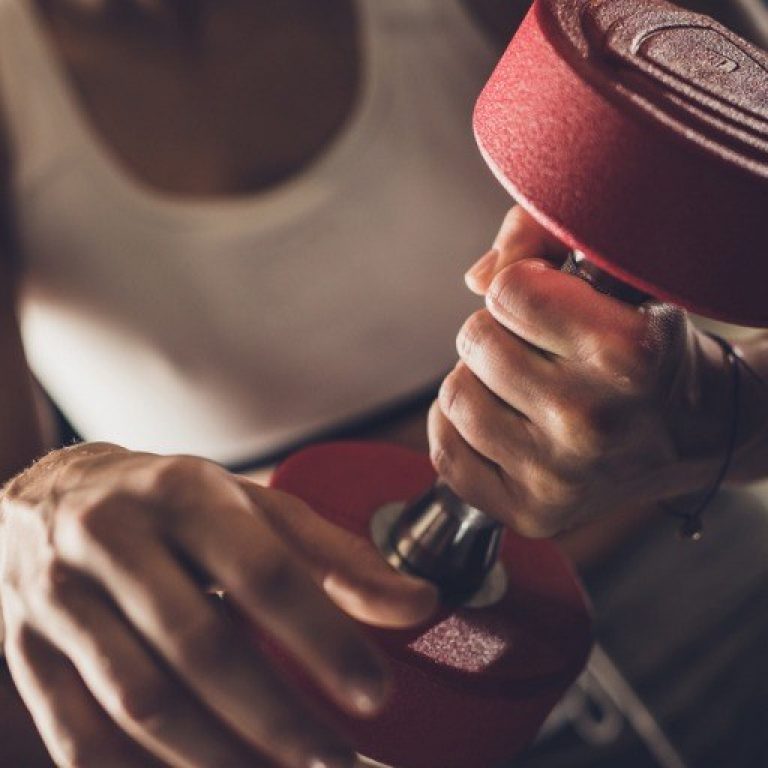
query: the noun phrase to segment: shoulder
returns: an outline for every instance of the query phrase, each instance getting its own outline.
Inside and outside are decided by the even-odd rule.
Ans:
[[[487,32],[491,40],[501,48],[506,45],[524,17],[531,5],[531,0],[460,0],[468,11]]]

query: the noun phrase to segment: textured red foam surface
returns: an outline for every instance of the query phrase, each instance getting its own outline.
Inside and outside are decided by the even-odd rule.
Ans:
[[[399,632],[365,629],[384,650],[394,671],[395,694],[382,716],[370,721],[353,721],[323,702],[322,713],[345,730],[360,753],[396,768],[493,768],[521,751],[533,739],[547,714],[582,668],[591,644],[589,613],[578,580],[555,545],[546,541],[527,541],[508,534],[501,554],[508,571],[510,587],[502,602],[482,610],[462,609],[451,615],[444,614],[418,630]],[[416,498],[436,479],[427,457],[398,447],[367,443],[336,443],[309,448],[287,460],[277,471],[272,485],[301,497],[326,518],[360,536],[368,538],[371,515],[385,503]],[[275,658],[317,698],[317,690],[279,653]]]
[[[706,17],[682,10],[662,0],[537,0],[477,102],[474,125],[479,147],[502,184],[550,230],[618,277],[650,293],[707,315],[750,325],[768,325],[768,302],[765,295],[768,263],[768,56]]]

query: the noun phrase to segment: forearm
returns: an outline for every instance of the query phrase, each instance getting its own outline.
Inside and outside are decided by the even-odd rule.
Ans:
[[[704,332],[689,325],[692,353],[681,373],[688,382],[692,391],[675,408],[671,418],[676,422],[675,429],[681,462],[679,470],[674,470],[680,481],[679,493],[684,494],[701,490],[711,485],[727,458],[728,446],[734,428],[736,429],[734,447],[724,482],[728,484],[744,484],[768,477],[768,332],[754,335],[747,339],[727,339],[727,332],[719,331],[734,347],[740,357],[737,371],[727,361],[722,347]],[[734,392],[734,376],[738,376],[738,391]]]

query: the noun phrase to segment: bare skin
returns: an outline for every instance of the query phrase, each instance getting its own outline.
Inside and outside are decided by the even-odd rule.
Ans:
[[[53,453],[10,484],[3,505],[6,529],[2,581],[7,658],[14,679],[54,760],[60,765],[145,765],[150,755],[173,766],[276,765],[299,768],[310,765],[351,766],[354,758],[343,742],[318,723],[300,699],[275,674],[237,626],[223,619],[203,593],[205,583],[224,588],[236,610],[249,622],[274,636],[301,661],[330,698],[355,716],[372,716],[385,701],[387,680],[385,667],[348,617],[383,626],[407,626],[428,616],[436,601],[432,588],[389,570],[373,547],[323,521],[298,500],[233,476],[210,462],[190,457],[164,457],[130,452],[107,444],[91,444]]]
[[[501,229],[492,251],[467,274],[468,287],[486,298],[486,308],[469,317],[456,339],[460,361],[445,381],[430,414],[430,439],[433,461],[441,473],[463,497],[497,517],[527,537],[550,537],[626,508],[653,509],[653,505],[707,487],[717,475],[722,462],[731,422],[730,376],[720,346],[696,328],[684,311],[665,304],[650,304],[637,309],[595,292],[585,283],[558,270],[566,252],[521,208],[512,208]],[[768,334],[738,346],[755,375],[743,374],[736,452],[727,480],[742,482],[764,477],[768,468]]]
[[[351,764],[348,748],[305,714],[295,695],[227,625],[217,621],[196,577],[201,573],[226,588],[248,620],[277,634],[295,652],[332,699],[359,716],[375,712],[386,692],[385,676],[374,653],[350,624],[347,614],[372,623],[403,626],[429,614],[435,593],[382,568],[377,558],[292,499],[266,491],[200,460],[132,454],[116,446],[94,445],[54,452],[25,473],[18,473],[41,454],[42,442],[13,310],[13,214],[7,204],[9,145],[0,138],[0,198],[4,235],[0,242],[0,438],[0,478],[14,478],[2,500],[3,544],[0,583],[8,632],[5,648],[15,680],[51,755],[59,765],[259,765],[256,751],[285,766]],[[52,43],[94,132],[139,184],[178,197],[236,196],[264,190],[298,172],[330,142],[353,107],[359,76],[354,17],[350,0],[205,3],[129,0],[80,5],[62,0],[39,1]],[[504,41],[521,9],[503,0],[475,0],[466,6]],[[512,524],[550,526],[550,511],[527,507]],[[425,432],[393,424],[387,436],[419,444]],[[433,434],[438,466],[454,477],[458,463],[439,459],[445,438]],[[557,520],[570,524],[573,509],[557,510]],[[274,605],[274,583],[282,585],[283,606]],[[215,652],[223,638],[231,652],[225,660]],[[276,511],[296,525],[276,527]],[[243,687],[271,693],[255,701]],[[531,479],[504,461],[505,473]],[[763,371],[768,365],[756,350],[753,363]],[[763,453],[752,455],[753,467],[765,466]],[[534,248],[515,257],[544,255]],[[481,358],[486,344],[473,345]],[[13,764],[35,765],[28,757]]]

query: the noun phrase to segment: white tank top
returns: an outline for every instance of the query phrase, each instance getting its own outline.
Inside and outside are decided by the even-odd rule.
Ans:
[[[462,272],[486,249],[509,202],[481,161],[470,130],[472,105],[494,62],[494,52],[457,0],[358,0],[364,59],[362,91],[353,115],[320,159],[299,176],[264,193],[239,198],[190,201],[151,190],[125,172],[87,122],[27,0],[0,0],[0,91],[15,160],[13,190],[19,229],[22,276],[20,316],[24,345],[33,372],[78,431],[88,440],[106,440],[137,450],[193,453],[231,464],[276,452],[322,431],[394,404],[434,383],[455,360],[454,337],[462,321],[477,305],[463,285]]]

